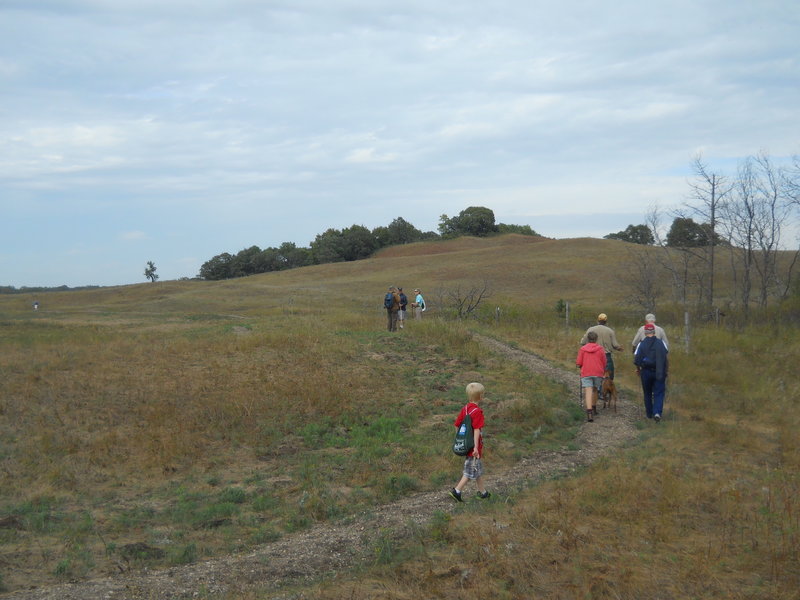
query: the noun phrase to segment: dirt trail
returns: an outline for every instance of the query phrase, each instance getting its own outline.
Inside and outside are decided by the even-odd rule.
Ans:
[[[443,490],[410,496],[388,505],[357,515],[346,524],[324,523],[265,545],[247,554],[234,555],[169,569],[128,573],[113,577],[5,594],[0,597],[18,600],[161,600],[219,596],[253,589],[266,590],[274,586],[277,599],[283,585],[314,580],[346,571],[369,558],[376,540],[390,532],[393,537],[401,538],[408,534],[411,527],[426,523],[437,510],[451,512],[458,507]],[[492,492],[501,495],[534,481],[571,472],[594,461],[635,437],[635,421],[642,418],[638,405],[625,400],[621,393],[617,413],[606,411],[592,423],[584,425],[575,439],[577,450],[542,451],[522,460],[507,472],[491,472]],[[515,349],[490,338],[475,336],[479,341],[493,351],[522,364],[531,370],[563,383],[571,390],[571,401],[578,402],[577,373],[556,367],[536,355]]]

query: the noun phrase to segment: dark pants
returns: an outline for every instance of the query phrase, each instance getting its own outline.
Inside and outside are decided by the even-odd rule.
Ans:
[[[656,414],[662,415],[666,386],[665,379],[656,380],[656,371],[651,369],[642,369],[640,374],[642,386],[644,394],[644,402],[647,418],[651,418]]]
[[[612,381],[614,379],[615,367],[613,358],[612,353],[608,352],[606,354],[606,368],[609,372],[609,377]]]
[[[397,311],[394,311],[390,309],[387,309],[388,325],[388,331],[397,331],[397,319],[398,315]]]

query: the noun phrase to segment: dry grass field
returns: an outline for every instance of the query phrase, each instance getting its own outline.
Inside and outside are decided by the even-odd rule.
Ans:
[[[0,590],[8,591],[147,567],[157,568],[245,550],[322,521],[344,520],[356,511],[422,491],[450,488],[460,469],[449,449],[452,421],[469,380],[482,380],[491,394],[492,464],[503,469],[539,448],[569,444],[583,417],[569,390],[483,351],[469,333],[477,330],[569,367],[583,332],[603,310],[626,348],[640,322],[642,310],[627,305],[622,273],[629,269],[626,243],[592,239],[558,240],[511,235],[488,239],[470,238],[389,248],[370,260],[317,266],[223,282],[164,282],[39,295],[40,311],[31,311],[33,296],[0,294]],[[544,483],[505,500],[465,507],[465,519],[434,518],[427,530],[358,573],[315,583],[291,597],[338,598],[800,598],[800,478],[797,328],[777,310],[757,327],[696,326],[688,354],[682,344],[682,312],[666,304],[657,312],[672,341],[667,419],[657,428],[642,422],[639,442],[576,476]],[[395,334],[387,333],[381,297],[389,284],[422,289],[431,308],[424,319]],[[485,284],[492,291],[475,320],[445,320],[447,292]],[[638,399],[637,382],[626,358],[619,358],[618,384]],[[571,303],[569,327],[554,307],[560,299]],[[250,598],[273,598],[267,590]]]

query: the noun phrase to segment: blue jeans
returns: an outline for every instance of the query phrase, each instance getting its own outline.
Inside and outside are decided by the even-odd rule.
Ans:
[[[651,418],[656,414],[662,415],[666,386],[665,379],[657,380],[655,370],[647,369],[642,369],[640,374],[642,386],[644,394],[644,402],[647,418]]]

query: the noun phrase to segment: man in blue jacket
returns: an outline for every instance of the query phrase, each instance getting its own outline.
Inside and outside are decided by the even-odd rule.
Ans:
[[[666,380],[668,368],[667,349],[663,342],[655,336],[655,327],[653,323],[647,323],[644,327],[645,339],[637,346],[634,357],[634,363],[640,376],[644,395],[644,402],[647,418],[653,418],[657,423],[661,420],[666,389]]]

